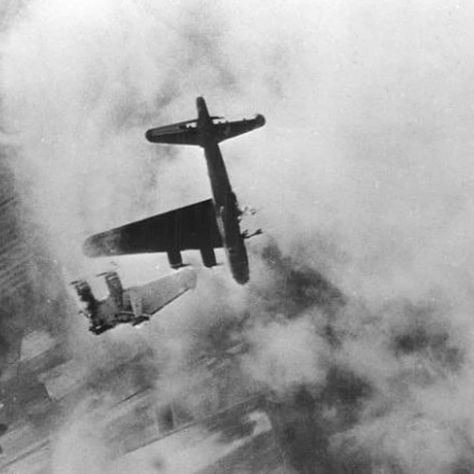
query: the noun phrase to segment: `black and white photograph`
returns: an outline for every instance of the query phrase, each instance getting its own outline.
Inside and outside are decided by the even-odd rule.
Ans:
[[[474,2],[467,0],[0,0],[0,474],[474,474]]]

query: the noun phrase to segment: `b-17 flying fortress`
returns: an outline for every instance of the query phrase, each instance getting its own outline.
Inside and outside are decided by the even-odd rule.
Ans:
[[[204,266],[212,267],[217,265],[214,248],[224,248],[233,279],[240,284],[246,284],[249,279],[248,258],[244,240],[262,232],[258,230],[252,234],[240,231],[240,219],[245,212],[239,208],[236,196],[232,189],[219,146],[220,142],[263,126],[265,122],[263,115],[258,114],[254,118],[228,122],[219,117],[209,115],[204,97],[197,97],[196,102],[198,118],[150,129],[144,135],[151,143],[193,145],[203,147],[212,191],[212,198],[93,235],[84,242],[84,253],[90,257],[118,256],[123,255],[158,252],[167,254],[170,266],[175,270],[184,266],[181,252],[185,250],[199,250]],[[93,296],[87,283],[82,281],[73,283],[82,301],[86,302],[88,316],[91,322],[90,330],[97,334],[125,322],[135,324],[149,318],[150,314],[144,315],[133,306],[125,310],[115,304],[108,304],[116,300],[113,290],[108,299],[98,303]],[[157,301],[155,312],[190,288],[183,289],[178,283],[167,296],[167,302]],[[160,280],[153,283],[159,293]],[[112,276],[106,276],[108,284]]]

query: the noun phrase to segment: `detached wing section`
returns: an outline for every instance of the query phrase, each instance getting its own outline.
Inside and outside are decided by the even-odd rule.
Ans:
[[[133,287],[127,290],[131,301],[134,312],[137,316],[143,314],[151,316],[162,308],[170,303],[189,290],[195,288],[196,284],[196,274],[192,269],[184,268],[175,273],[166,276],[160,279],[138,287]]]
[[[193,249],[200,250],[204,256],[215,248],[222,247],[222,240],[218,230],[213,203],[210,199],[204,201],[125,225],[108,231],[93,235],[86,240],[83,248],[85,255],[92,257],[111,256],[142,253],[161,252],[166,252],[172,267],[177,268],[182,266],[180,251]]]
[[[246,119],[238,121],[226,122],[222,123],[218,123],[214,125],[214,132],[218,142],[223,141],[227,139],[235,137],[261,127],[265,124],[265,119],[263,115],[259,114],[252,119]]]

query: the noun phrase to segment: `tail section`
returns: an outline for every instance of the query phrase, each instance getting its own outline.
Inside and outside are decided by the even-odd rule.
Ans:
[[[203,97],[198,97],[196,100],[196,105],[198,113],[198,123],[211,120],[211,118],[208,111],[206,103]]]
[[[153,143],[191,145],[205,146],[209,141],[213,141],[219,142],[242,134],[261,127],[265,124],[265,119],[263,115],[259,114],[252,119],[245,119],[238,121],[228,122],[222,121],[222,117],[210,116],[206,103],[203,97],[197,97],[196,103],[198,118],[175,123],[160,127],[150,129],[146,132],[145,136],[147,140]]]

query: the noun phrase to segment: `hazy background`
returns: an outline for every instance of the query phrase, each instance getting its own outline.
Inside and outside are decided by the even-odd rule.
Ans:
[[[194,97],[204,95],[212,113],[238,119],[260,111],[268,118],[265,128],[221,146],[239,202],[260,208],[258,222],[297,268],[305,264],[329,278],[348,297],[348,303],[333,322],[341,342],[335,350],[318,333],[319,312],[308,304],[290,322],[278,317],[279,305],[259,301],[259,291],[271,296],[275,278],[260,257],[263,240],[250,243],[252,284],[240,289],[231,280],[225,267],[200,271],[199,287],[190,300],[169,311],[176,323],[159,322],[172,351],[186,352],[188,331],[213,322],[225,312],[253,311],[255,322],[245,335],[254,350],[246,363],[250,374],[281,394],[302,383],[323,387],[328,367],[336,363],[366,380],[371,394],[355,407],[357,421],[329,439],[334,456],[367,457],[373,472],[435,473],[470,472],[474,465],[472,314],[474,283],[473,133],[474,123],[474,5],[467,1],[340,1],[178,2],[109,0],[37,1],[4,3],[1,39],[2,140],[17,149],[11,158],[23,192],[48,236],[51,247],[68,278],[95,272],[80,252],[81,241],[90,233],[209,197],[210,189],[200,149],[153,147],[142,136],[148,127],[195,117]],[[130,257],[123,264],[130,281],[168,272],[165,260]],[[223,291],[228,299],[217,301],[217,311],[207,303]]]

